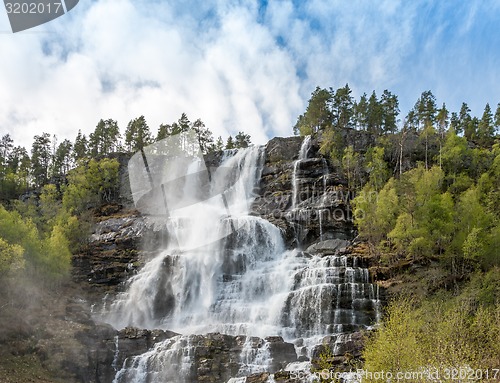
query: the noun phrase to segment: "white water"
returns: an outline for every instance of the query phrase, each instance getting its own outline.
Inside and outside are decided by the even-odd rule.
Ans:
[[[238,372],[238,376],[246,376],[255,373],[265,372],[268,371],[271,358],[270,351],[270,344],[265,340],[262,345],[260,344],[254,344],[261,339],[257,338],[247,337],[242,349],[240,357],[240,362],[241,366]]]
[[[156,344],[151,350],[146,353],[125,361],[123,367],[116,375],[112,383],[154,382],[163,383],[183,383],[188,381],[194,350],[189,337],[177,336]]]
[[[176,201],[170,201],[170,234],[176,236],[168,247],[147,263],[140,272],[129,281],[128,289],[111,304],[105,315],[105,320],[119,329],[130,325],[142,328],[161,328],[187,335],[173,338],[155,345],[154,349],[127,362],[116,375],[115,383],[130,382],[181,382],[189,380],[192,350],[188,334],[203,334],[211,332],[258,337],[280,335],[287,341],[294,342],[298,354],[310,356],[313,347],[321,342],[325,335],[356,329],[370,323],[374,319],[358,309],[374,310],[378,297],[368,279],[368,271],[357,266],[354,260],[337,256],[307,258],[298,256],[297,250],[286,251],[280,230],[264,219],[249,215],[251,202],[259,182],[262,169],[262,148],[254,147],[225,154],[220,168],[212,175],[209,189],[205,177],[187,177]],[[240,357],[240,375],[266,371],[270,357],[268,345],[264,345],[257,350],[251,347],[251,339],[247,338]],[[301,147],[298,161],[305,159],[310,148],[310,137],[306,137]],[[204,165],[194,161],[185,168],[186,174],[196,175]],[[294,168],[294,202],[299,191]],[[202,191],[207,189],[213,197],[207,199]],[[216,191],[225,191],[225,202]]]
[[[310,149],[311,143],[311,135],[304,137],[300,148],[299,153],[298,159],[294,162],[294,166],[292,178],[292,210],[296,209],[297,205],[299,201],[298,201],[300,190],[299,180],[297,176],[298,169],[301,162],[305,159],[307,159],[307,156]]]

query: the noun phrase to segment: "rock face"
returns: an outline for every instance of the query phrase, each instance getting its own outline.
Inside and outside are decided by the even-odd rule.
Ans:
[[[116,341],[118,346],[114,365],[121,363],[122,368],[115,374],[117,382],[128,382],[136,378],[146,381],[152,377],[166,381],[175,381],[181,383],[216,382],[226,382],[233,376],[244,374],[246,366],[252,363],[264,353],[268,361],[266,369],[272,372],[282,369],[291,361],[296,361],[295,349],[292,344],[284,342],[281,337],[275,337],[263,339],[240,336],[231,336],[218,333],[213,333],[204,335],[172,336],[163,332],[157,332],[153,352],[146,352],[152,334],[144,330],[128,329],[127,334],[120,334]],[[141,355],[131,357],[138,349],[145,352]],[[140,369],[144,365],[150,366],[148,370]],[[136,332],[137,336],[129,335]],[[185,355],[191,357],[186,360]]]
[[[331,239],[328,240],[317,242],[308,247],[306,251],[307,253],[315,255],[334,255],[340,253],[347,253],[347,248],[351,243],[350,241],[342,239]]]
[[[314,139],[306,143],[301,137],[273,138],[265,147],[265,159],[258,194],[252,206],[252,213],[269,221],[280,229],[288,248],[299,248],[303,257],[314,259],[309,268],[297,274],[294,289],[290,294],[286,303],[290,307],[314,302],[323,308],[320,317],[306,308],[284,316],[283,323],[290,326],[304,323],[304,333],[317,331],[320,327],[336,334],[324,339],[337,363],[342,363],[346,357],[359,357],[362,344],[358,326],[337,325],[352,320],[370,321],[376,308],[375,293],[370,282],[367,261],[350,254],[354,231],[349,204],[350,197],[344,180],[336,169],[318,152],[320,144]],[[165,362],[183,371],[184,382],[227,382],[231,377],[247,376],[247,382],[266,382],[273,372],[275,381],[291,382],[290,374],[281,370],[290,362],[312,360],[313,365],[327,346],[317,346],[310,356],[300,352],[300,345],[284,342],[282,337],[252,338],[215,333],[202,335],[180,335],[167,331],[130,328],[118,331],[106,325],[96,325],[87,315],[88,327],[78,335],[78,341],[88,349],[87,362],[80,362],[70,368],[82,382],[129,382],[141,375],[140,365],[152,366],[148,373],[155,370],[155,363],[159,363],[157,372]],[[125,288],[125,283],[168,239],[164,224],[132,210],[122,210],[120,214],[105,218],[96,225],[86,251],[74,257],[74,278],[86,291],[88,304],[101,305],[106,294],[114,295]],[[222,155],[216,152],[207,157],[207,167],[219,166]],[[249,367],[258,359],[265,360],[262,372]],[[322,288],[323,282],[339,286]],[[364,145],[362,141],[349,136],[358,145]],[[163,357],[152,358],[152,350]],[[127,180],[127,173],[123,170],[122,179]],[[123,199],[130,202],[130,194]],[[182,356],[189,356],[188,364]],[[312,289],[317,284],[322,290]]]
[[[266,159],[262,173],[260,193],[253,205],[252,210],[255,215],[259,215],[277,226],[283,231],[285,239],[290,248],[297,247],[306,247],[318,239],[348,238],[352,236],[353,230],[351,213],[348,202],[350,197],[346,187],[346,183],[323,157],[318,153],[319,147],[317,141],[313,139],[307,149],[306,158],[298,159],[303,138],[298,137],[289,138],[273,138],[266,146]]]
[[[168,238],[164,223],[152,217],[145,217],[133,210],[121,210],[119,216],[106,217],[96,224],[87,244],[83,252],[73,257],[73,279],[78,282],[87,291],[88,297],[92,304],[99,304],[101,299],[107,294],[123,290],[124,284],[144,263]]]

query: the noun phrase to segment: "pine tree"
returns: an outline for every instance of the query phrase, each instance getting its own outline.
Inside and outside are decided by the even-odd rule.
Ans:
[[[471,111],[466,103],[462,103],[461,108],[458,115],[458,124],[456,129],[456,133],[459,134],[463,133],[465,134],[471,120],[470,111]]]
[[[469,119],[467,124],[464,128],[464,136],[468,139],[466,140],[471,141],[473,142],[477,140],[478,136],[478,131],[479,119],[476,117],[471,117],[473,118]]]
[[[75,162],[77,162],[88,155],[88,142],[86,136],[79,130],[73,146],[73,158]]]
[[[353,99],[351,95],[352,91],[347,83],[345,87],[337,89],[332,98],[331,107],[332,120],[334,125],[338,128],[342,129],[349,128],[353,125]]]
[[[478,124],[477,129],[477,134],[478,142],[481,146],[485,147],[489,146],[493,143],[495,130],[494,125],[493,115],[489,104],[487,103],[484,110],[482,117]]]
[[[494,125],[497,131],[500,130],[500,102],[499,104],[498,102],[497,107],[495,114],[494,121]]]
[[[331,125],[332,117],[330,106],[332,99],[332,92],[316,86],[316,89],[313,91],[309,100],[307,108],[304,114],[299,116],[295,126],[294,127],[294,133],[303,136],[312,134],[320,130],[323,130]]]
[[[151,135],[149,128],[143,115],[140,117],[130,121],[126,129],[125,134],[125,144],[128,151],[133,152],[138,151],[148,145],[152,142]]]
[[[71,166],[71,157],[72,145],[69,140],[66,139],[57,146],[56,152],[53,158],[52,165],[52,178],[58,178],[61,176],[65,176],[69,170]]]
[[[226,144],[225,149],[234,149],[235,147],[232,136],[230,135],[227,139],[227,140]]]
[[[457,134],[463,133],[463,130],[461,130],[459,117],[458,116],[457,112],[453,112],[451,113],[450,122],[450,126],[449,124],[450,130],[452,130]]]
[[[235,139],[234,144],[235,148],[247,148],[251,143],[251,139],[250,135],[246,134],[245,133],[240,131],[235,137]]]
[[[111,119],[105,120],[101,119],[97,125],[93,133],[90,134],[89,139],[89,149],[92,156],[95,157],[99,155],[105,155],[110,153],[114,151],[118,148],[120,135],[119,128],[117,122]]]
[[[156,141],[159,141],[166,138],[172,134],[172,125],[166,124],[161,124],[158,130],[156,138]]]
[[[353,117],[355,126],[358,129],[362,130],[366,130],[367,128],[368,103],[368,98],[365,92],[360,98],[359,102],[353,105],[354,115]]]
[[[441,139],[444,139],[446,133],[448,128],[449,122],[449,112],[446,107],[445,103],[443,103],[441,108],[437,110],[436,120],[438,129],[438,133]]]
[[[31,173],[33,177],[36,187],[40,187],[46,184],[48,180],[48,171],[50,166],[51,154],[51,143],[50,134],[46,133],[42,133],[39,137],[38,135],[34,136],[34,141],[32,145],[31,156],[31,167],[32,165]]]
[[[430,125],[434,125],[436,118],[437,109],[436,106],[436,101],[434,96],[430,90],[423,92],[420,97],[417,101],[414,108],[419,124],[421,130],[426,129]]]
[[[207,128],[201,119],[198,119],[192,124],[192,128],[197,136],[201,151],[205,154],[213,150],[214,145],[212,132]]]
[[[182,113],[180,118],[179,119],[177,124],[178,126],[179,132],[186,132],[190,129],[192,124],[185,113]]]
[[[382,132],[386,134],[389,133],[395,133],[397,129],[397,118],[399,114],[399,102],[397,96],[393,94],[389,91],[385,89],[381,97],[380,104],[382,114],[383,126]]]
[[[371,135],[373,137],[377,137],[381,134],[382,130],[383,120],[383,113],[382,108],[379,102],[375,91],[373,91],[368,101],[367,118],[367,130]]]
[[[222,151],[224,148],[224,144],[223,140],[221,136],[219,136],[215,142],[214,151]]]
[[[0,138],[0,166],[4,166],[7,162],[10,153],[13,147],[14,142],[10,135],[11,134],[6,134]]]
[[[440,169],[442,166],[442,146],[444,142],[449,123],[448,116],[449,118],[449,113],[444,102],[442,106],[437,113],[436,120],[438,128],[437,130],[439,138],[439,163]]]

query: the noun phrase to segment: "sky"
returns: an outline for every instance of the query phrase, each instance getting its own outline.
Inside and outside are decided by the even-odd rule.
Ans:
[[[74,141],[79,129],[87,135],[92,132],[100,119],[116,119],[123,133],[130,119],[144,115],[154,134],[161,123],[173,123],[184,111],[192,121],[200,117],[217,137],[244,131],[251,135],[253,142],[263,144],[271,137],[292,135],[292,128],[316,86],[336,89],[348,83],[355,98],[375,90],[379,96],[386,89],[399,96],[402,120],[424,90],[432,90],[440,106],[445,101],[449,110],[458,111],[462,102],[467,102],[473,114],[480,117],[487,102],[495,109],[500,100],[500,1],[419,1],[378,0],[354,1],[313,0],[307,1],[223,1],[82,0],[71,12],[48,23],[24,32],[12,34],[6,13],[0,7],[0,136],[9,133],[18,145],[31,146],[33,136],[46,132]]]

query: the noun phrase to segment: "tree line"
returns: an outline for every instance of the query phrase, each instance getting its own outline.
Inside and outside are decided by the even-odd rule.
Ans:
[[[363,355],[365,369],[369,371],[388,371],[394,374],[403,371],[431,371],[446,367],[453,369],[491,369],[498,364],[500,311],[500,209],[500,102],[494,112],[487,103],[480,117],[473,117],[467,103],[462,103],[459,111],[450,112],[443,102],[440,107],[431,91],[424,91],[407,114],[401,120],[398,98],[386,89],[379,98],[374,91],[369,97],[365,93],[356,101],[348,85],[337,90],[316,88],[304,113],[298,117],[294,130],[296,134],[316,136],[320,144],[320,152],[329,159],[334,169],[345,177],[348,189],[355,196],[351,202],[359,237],[368,247],[371,259],[395,286],[403,280],[399,288],[400,295],[393,296],[378,330],[368,337]]]
[[[424,91],[400,124],[398,97],[386,90],[379,99],[374,91],[369,98],[364,93],[358,101],[353,100],[351,88],[347,85],[334,91],[318,88],[313,92],[305,113],[299,116],[295,128],[296,133],[318,135],[320,144],[320,150],[346,178],[348,187],[356,196],[353,202],[355,220],[360,236],[366,240],[383,263],[390,265],[403,261],[439,260],[452,276],[452,280],[459,280],[473,270],[486,270],[499,265],[498,250],[500,238],[500,215],[498,209],[500,202],[500,144],[497,132],[500,125],[500,102],[494,114],[487,103],[481,118],[471,116],[467,104],[463,103],[459,112],[449,112],[444,102],[439,109],[432,91]],[[356,138],[366,137],[366,144],[356,150],[345,131],[356,132]]]
[[[108,156],[112,153],[129,153],[138,151],[144,147],[162,139],[190,130],[194,131],[198,138],[201,150],[205,154],[226,149],[235,149],[248,147],[251,143],[250,135],[240,132],[234,136],[229,136],[225,142],[220,135],[215,141],[212,132],[207,128],[201,119],[191,122],[184,112],[177,121],[170,124],[161,124],[154,136],[143,115],[129,122],[122,136],[117,121],[112,119],[100,120],[92,133],[87,136],[79,131],[73,143],[68,139],[58,142],[57,136],[45,132],[34,136],[33,142],[30,152],[23,147],[14,145],[14,141],[8,133],[0,138],[0,200],[7,201],[16,197],[32,188],[39,188],[49,183],[61,184],[68,174],[69,170],[73,168],[81,161]]]
[[[463,102],[459,112],[450,112],[444,102],[439,108],[435,97],[430,90],[424,91],[404,118],[401,125],[399,117],[400,113],[398,96],[386,89],[379,98],[374,90],[369,97],[365,92],[359,100],[355,100],[348,84],[336,90],[317,87],[311,94],[306,111],[298,117],[294,130],[294,134],[308,135],[323,131],[335,130],[349,128],[366,131],[375,139],[385,134],[395,133],[399,130],[406,131],[415,131],[422,135],[444,135],[450,127],[459,135],[463,135],[470,141],[482,146],[492,145],[495,135],[495,131],[500,128],[500,103],[498,103],[494,115],[488,102],[485,107],[481,118],[471,116],[467,103]]]

